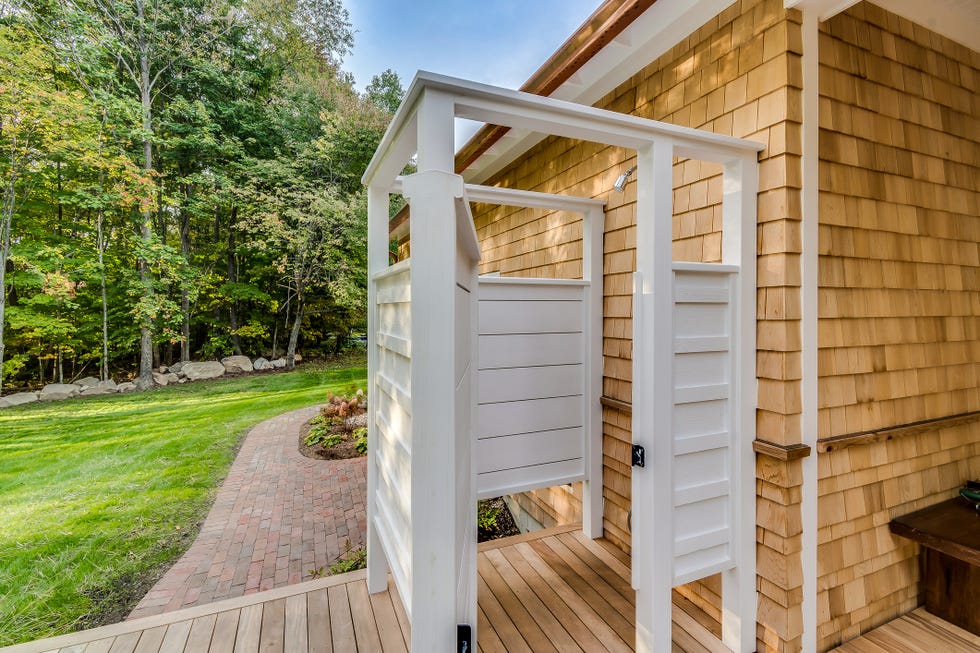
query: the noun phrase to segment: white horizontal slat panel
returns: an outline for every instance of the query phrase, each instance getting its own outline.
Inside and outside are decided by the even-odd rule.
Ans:
[[[693,290],[708,290],[729,289],[731,280],[734,278],[732,274],[724,272],[717,272],[709,270],[700,270],[696,271],[674,271],[674,281],[676,289]]]
[[[683,505],[674,508],[675,533],[674,542],[680,541],[720,527],[730,526],[728,497],[720,497]]]
[[[479,335],[498,334],[573,333],[582,331],[582,301],[480,301],[479,306]]]
[[[714,498],[727,496],[730,491],[730,483],[727,479],[711,482],[679,487],[674,491],[674,507]]]
[[[480,369],[492,369],[508,367],[522,367],[576,364],[583,362],[583,334],[537,334],[535,335],[488,335],[479,337],[479,361]]]
[[[411,611],[410,602],[405,599],[411,596],[412,577],[410,560],[408,558],[409,544],[404,530],[400,535],[388,518],[388,508],[379,495],[374,523],[377,529],[396,585],[402,598],[407,615],[411,619]]]
[[[385,348],[379,347],[378,358],[378,370],[384,377],[394,380],[405,388],[406,392],[411,393],[411,364],[409,359],[395,352]]]
[[[675,437],[674,442],[674,454],[679,455],[729,447],[730,441],[730,434],[726,432],[720,432],[686,437]]]
[[[378,346],[399,354],[407,358],[411,358],[411,343],[408,339],[383,332],[378,332],[376,341]]]
[[[675,302],[680,303],[727,303],[729,298],[730,292],[727,287],[711,288],[702,288],[678,287],[675,291]]]
[[[378,424],[383,428],[405,448],[406,453],[410,452],[410,437],[412,425],[412,418],[402,405],[382,390],[379,385],[379,390],[371,400],[376,402]]]
[[[484,473],[512,469],[551,462],[581,458],[584,454],[582,428],[567,429],[520,434],[482,439],[477,442],[477,465],[479,473]]]
[[[726,383],[729,377],[729,356],[727,352],[704,352],[702,353],[693,353],[675,354],[674,363],[674,378],[676,387],[718,385]]]
[[[676,335],[685,337],[727,336],[728,308],[726,304],[675,304],[675,310],[674,314]]]
[[[727,383],[720,384],[678,387],[674,388],[674,400],[675,404],[681,404],[699,402],[708,402],[721,399],[727,399],[729,395],[729,387]]]
[[[717,400],[715,401],[675,405],[673,411],[673,421],[675,438],[682,438],[728,431],[729,416],[728,412],[729,406],[727,400]]]
[[[537,488],[548,487],[584,479],[584,467],[582,459],[568,460],[530,467],[478,474],[477,482],[479,499],[517,493]]]
[[[376,421],[381,440],[379,444],[384,446],[385,455],[395,455],[409,457],[411,452],[406,429],[411,429],[411,417],[407,418],[403,427],[396,430],[389,423],[385,413],[379,410],[376,415]],[[394,454],[390,453],[394,449]]]
[[[730,531],[726,526],[675,541],[674,552],[676,556],[683,556],[700,550],[709,549],[730,542]]]
[[[574,395],[583,393],[583,373],[581,365],[562,365],[556,366],[509,368],[479,371],[479,403],[489,403]]]
[[[713,449],[710,450],[679,455],[675,455],[674,460],[675,479],[676,487],[681,487],[724,480],[729,478],[728,458],[726,449]]]
[[[402,410],[409,414],[411,410],[411,395],[407,390],[399,381],[387,376],[383,373],[379,371],[376,375],[376,381],[378,388],[390,397],[393,401],[399,405]]]
[[[389,334],[403,339],[410,340],[411,334],[411,313],[408,304],[387,304],[378,306],[378,331]]]
[[[581,300],[584,287],[589,286],[588,282],[571,280],[527,279],[503,278],[480,278],[480,284],[479,297],[480,301],[498,301],[529,300],[558,301]]]
[[[674,580],[674,586],[688,583],[732,568],[735,564],[728,543],[707,549],[699,550],[683,556],[675,557]]]
[[[727,352],[730,348],[730,338],[726,336],[716,336],[714,337],[675,337],[674,352],[677,353],[716,352]]]
[[[378,467],[381,496],[388,509],[390,520],[397,533],[409,533],[411,522],[410,499],[410,476],[406,469],[411,462],[399,456],[389,456],[377,451],[376,456]]]
[[[480,438],[577,427],[582,426],[581,396],[574,396],[482,405],[478,406],[478,418],[477,437]]]

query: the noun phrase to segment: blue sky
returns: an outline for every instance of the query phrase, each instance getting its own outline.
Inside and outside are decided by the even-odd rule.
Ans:
[[[469,0],[343,0],[356,31],[354,53],[345,58],[343,67],[354,75],[357,88],[362,91],[372,77],[387,68],[395,69],[406,88],[417,70],[421,69],[510,88],[518,88],[600,4],[600,0],[490,0],[480,3]]]

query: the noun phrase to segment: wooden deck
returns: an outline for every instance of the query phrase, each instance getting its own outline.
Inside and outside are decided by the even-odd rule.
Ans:
[[[975,653],[980,650],[980,638],[937,617],[919,608],[835,649],[832,653]]]
[[[396,590],[390,583],[388,592],[369,595],[363,570],[205,605],[1,649],[5,653],[189,653],[316,652],[343,653],[408,652],[409,626]],[[634,650],[634,595],[629,583],[629,558],[609,543],[586,539],[578,528],[561,528],[494,541],[480,546],[478,645],[483,653],[540,651],[627,652]],[[713,633],[718,625],[677,596],[674,611],[674,653],[727,652]]]

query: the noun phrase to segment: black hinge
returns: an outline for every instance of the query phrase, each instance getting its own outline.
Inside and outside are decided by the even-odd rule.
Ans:
[[[632,466],[641,467],[645,467],[645,450],[643,446],[633,444],[632,447]]]
[[[471,626],[467,624],[459,624],[457,627],[457,653],[472,653],[472,641]]]

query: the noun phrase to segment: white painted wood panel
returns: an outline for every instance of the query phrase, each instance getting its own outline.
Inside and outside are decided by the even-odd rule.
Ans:
[[[565,484],[580,480],[584,474],[583,460],[579,459],[567,461],[562,461],[524,468],[483,473],[478,475],[478,498],[486,498],[517,493],[539,488]]]
[[[731,345],[735,326],[730,301],[734,274],[705,265],[674,272],[673,301],[675,331],[673,335],[673,492],[673,576],[675,584],[697,579],[731,566],[734,535],[732,513],[732,389],[736,383]]]
[[[480,301],[504,301],[525,300],[558,301],[581,300],[583,289],[589,286],[589,282],[578,280],[533,279],[510,277],[481,277],[479,281],[480,291],[479,295]]]
[[[582,426],[581,403],[581,396],[574,396],[488,404],[482,404],[479,408],[477,434],[478,439],[522,433],[578,427]]]
[[[403,304],[384,304],[377,307],[378,317],[378,324],[379,332],[388,334],[408,340],[411,340],[410,321],[410,312],[409,305]]]
[[[578,364],[582,362],[583,340],[582,334],[534,334],[532,335],[488,335],[479,337],[479,353],[480,369],[495,369],[499,368]]]
[[[499,334],[562,333],[576,333],[582,331],[582,303],[580,299],[565,301],[540,300],[536,301],[480,301],[479,330],[480,335]]]
[[[478,473],[492,472],[544,464],[551,462],[583,458],[583,445],[582,428],[577,428],[544,431],[480,439],[477,444]]]
[[[383,347],[379,347],[378,356],[378,371],[388,379],[398,379],[407,384],[405,387],[406,392],[410,395],[411,371],[411,364],[409,359],[395,352]]]
[[[548,366],[492,369],[481,370],[479,374],[480,403],[490,403],[575,395],[581,395],[583,391],[583,373],[581,364]]]

